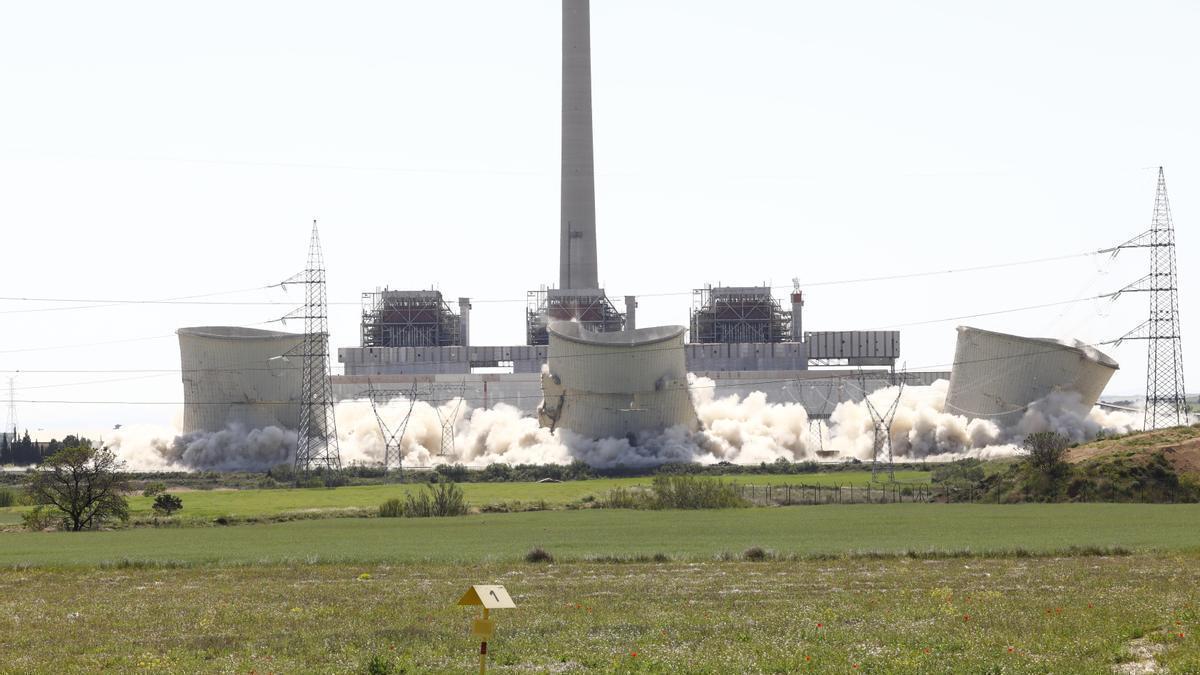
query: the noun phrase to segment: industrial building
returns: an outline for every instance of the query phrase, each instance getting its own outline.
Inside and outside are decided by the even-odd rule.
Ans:
[[[179,328],[176,332],[179,340],[184,396],[183,432],[217,432],[235,424],[250,429],[275,426],[287,429],[298,429],[300,411],[301,369],[298,361],[290,360],[287,355],[303,342],[304,335],[241,327],[207,326]]]
[[[637,298],[626,294],[622,306],[615,305],[600,285],[596,248],[595,181],[592,116],[592,64],[588,0],[563,0],[562,164],[560,168],[558,285],[528,292],[524,316],[524,345],[475,345],[470,338],[469,299],[461,297],[457,314],[435,291],[385,291],[365,294],[360,344],[336,350],[344,374],[333,379],[336,396],[361,395],[367,380],[402,387],[415,381],[463,383],[469,399],[487,405],[504,400],[532,413],[540,399],[540,373],[551,357],[552,325],[560,321],[576,323],[582,334],[637,333]],[[802,400],[822,412],[828,400],[857,399],[857,392],[825,385],[850,375],[858,382],[857,369],[868,369],[864,380],[878,387],[896,380],[895,366],[900,357],[900,334],[895,331],[804,331],[802,289],[793,286],[787,306],[774,296],[770,286],[718,286],[695,289],[688,329],[680,337],[685,370],[714,380],[720,395],[764,390],[775,401]],[[948,376],[945,371],[903,375],[910,384],[927,384]],[[507,374],[480,371],[499,368],[512,371]],[[854,369],[837,371],[810,369]]]
[[[542,374],[543,403],[538,411],[540,424],[553,430],[561,427],[590,438],[625,437],[635,442],[639,434],[679,427],[694,431],[700,427],[688,386],[683,345],[684,326],[664,326],[608,333],[591,331],[574,322],[552,322],[548,328],[550,338],[548,368]]]
[[[1119,367],[1115,360],[1091,346],[1077,341],[1068,342],[1051,339],[1025,337],[959,326],[954,362],[947,395],[945,411],[973,418],[989,419],[1004,427],[1016,423],[1033,403],[1055,392],[1072,392],[1077,394],[1086,410],[1095,405],[1105,386]]]
[[[769,287],[720,287],[714,288],[710,286],[693,291],[693,306],[690,318],[690,342],[707,344],[720,343],[776,343],[793,341],[792,323],[793,312],[784,311],[774,298]]]
[[[455,314],[438,291],[402,291],[384,289],[362,294],[362,318],[360,326],[361,346],[366,347],[416,347],[465,346],[468,340],[470,303],[468,298],[459,298],[460,314]]]

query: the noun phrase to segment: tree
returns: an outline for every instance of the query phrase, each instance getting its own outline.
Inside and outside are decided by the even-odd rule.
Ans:
[[[181,498],[175,495],[164,492],[156,495],[152,508],[157,514],[170,517],[174,512],[182,509],[183,506]]]
[[[1028,435],[1023,442],[1023,446],[1026,451],[1025,463],[1028,468],[1028,476],[1025,489],[1027,495],[1034,498],[1053,501],[1061,497],[1062,489],[1071,470],[1065,459],[1070,443],[1070,438],[1054,432],[1040,432]]]
[[[1030,434],[1022,441],[1027,454],[1026,460],[1031,467],[1046,475],[1052,475],[1060,472],[1066,465],[1065,458],[1067,450],[1070,444],[1070,439],[1060,433],[1046,431]]]
[[[112,450],[106,448],[68,447],[48,457],[35,473],[28,490],[33,503],[51,506],[62,514],[66,526],[73,531],[96,528],[110,518],[128,519],[128,505],[122,494],[130,488],[121,472],[126,468]]]

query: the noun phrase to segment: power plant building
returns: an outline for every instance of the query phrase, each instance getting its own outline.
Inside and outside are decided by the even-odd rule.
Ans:
[[[273,426],[297,430],[299,423],[301,383],[300,359],[289,360],[286,355],[302,343],[304,335],[242,327],[206,326],[177,329],[180,348],[184,398],[183,433],[221,431],[234,424],[251,429]]]
[[[626,437],[634,439],[642,432],[658,432],[678,425],[692,432],[700,427],[688,387],[683,341],[685,330],[684,326],[664,326],[619,332],[600,333],[587,330],[575,322],[553,322],[548,329],[550,338],[548,368],[542,375],[543,404],[538,412],[541,425],[553,429],[568,429],[587,438]]]
[[[1115,360],[1091,346],[1078,341],[1068,342],[1051,339],[1025,337],[959,326],[954,362],[947,394],[945,411],[973,418],[990,419],[1003,427],[1017,422],[1031,404],[1056,392],[1075,392],[1080,398],[1080,403],[1088,409],[1095,405],[1104,388],[1119,367]]]

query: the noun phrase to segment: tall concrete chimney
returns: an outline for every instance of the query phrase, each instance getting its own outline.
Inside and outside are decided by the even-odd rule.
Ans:
[[[459,297],[459,313],[461,340],[463,346],[470,346],[470,311],[472,308],[469,298],[463,297]]]
[[[563,0],[562,9],[563,26],[562,68],[561,179],[560,280],[559,287],[563,289],[598,289],[596,242],[590,47],[590,0]]]

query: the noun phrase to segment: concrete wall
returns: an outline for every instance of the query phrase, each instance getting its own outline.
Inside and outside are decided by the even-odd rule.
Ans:
[[[511,362],[516,373],[539,373],[548,356],[547,346],[519,346],[362,348],[362,347],[338,348],[338,362],[343,364],[346,375],[407,374],[464,374],[470,372],[472,365],[492,365]],[[806,347],[803,343],[741,343],[737,344],[690,344],[684,346],[687,368],[692,371],[803,370],[807,368]]]

